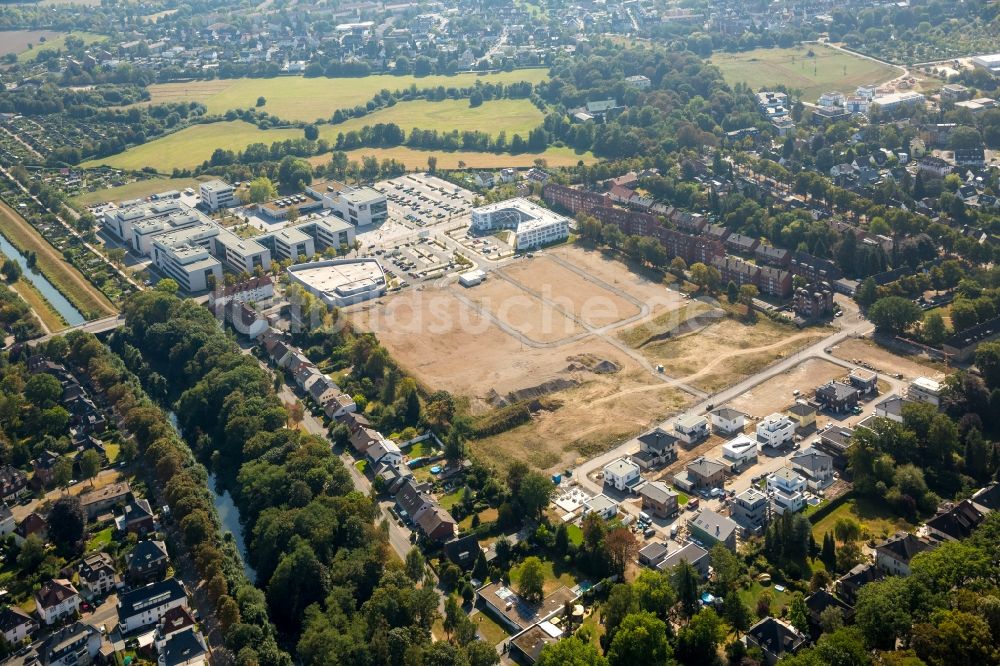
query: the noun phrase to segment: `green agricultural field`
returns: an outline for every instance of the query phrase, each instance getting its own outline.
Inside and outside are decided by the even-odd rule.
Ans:
[[[503,99],[486,102],[478,107],[470,107],[467,99],[454,100],[402,102],[358,118],[353,118],[338,124],[320,126],[320,136],[334,143],[338,134],[381,123],[394,123],[407,132],[415,127],[425,130],[450,131],[454,129],[460,132],[478,130],[488,132],[495,136],[501,131],[505,131],[509,140],[515,133],[526,139],[530,131],[542,124],[545,115],[527,99]]]
[[[83,168],[105,165],[115,168],[130,170],[138,170],[148,166],[162,173],[169,173],[175,168],[193,168],[211,157],[212,152],[217,148],[240,150],[255,142],[269,143],[303,137],[302,129],[283,129],[261,130],[257,126],[241,121],[194,125],[113,156],[92,160],[81,164]]]
[[[153,103],[184,101],[197,101],[206,104],[209,113],[220,114],[229,110],[255,107],[258,97],[264,96],[267,101],[262,109],[283,119],[307,121],[330,118],[337,108],[349,108],[366,103],[382,90],[399,90],[415,86],[419,88],[439,87],[469,87],[477,81],[511,83],[523,81],[538,83],[548,78],[547,69],[538,68],[486,74],[465,73],[452,76],[436,76],[419,77],[409,76],[375,75],[362,78],[308,78],[293,76],[267,79],[249,78],[158,84],[149,87]]]
[[[98,203],[109,201],[121,201],[147,197],[151,195],[172,190],[183,190],[189,187],[197,188],[201,181],[212,179],[206,175],[199,178],[151,178],[132,182],[121,186],[104,188],[84,193],[72,198],[71,202],[81,208]]]
[[[820,44],[811,44],[793,48],[758,49],[740,53],[715,53],[709,61],[720,69],[726,81],[731,84],[744,82],[755,90],[783,84],[789,88],[800,90],[805,101],[814,101],[825,91],[853,92],[859,85],[884,83],[903,73],[900,68],[886,65]],[[810,49],[814,53],[813,57],[808,56]]]
[[[18,61],[22,63],[34,61],[37,57],[38,53],[45,50],[50,50],[54,51],[64,48],[66,39],[71,36],[80,39],[88,45],[108,38],[104,35],[85,32],[74,32],[49,39],[43,43],[34,43],[32,49],[21,51],[18,55]]]

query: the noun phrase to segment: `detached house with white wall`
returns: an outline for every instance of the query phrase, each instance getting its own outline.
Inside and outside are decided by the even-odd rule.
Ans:
[[[52,625],[62,619],[72,616],[78,612],[81,598],[75,586],[68,579],[53,579],[43,584],[39,590],[35,592],[36,611],[43,624]]]
[[[806,478],[808,488],[813,491],[820,491],[833,483],[833,457],[811,447],[797,452],[790,457],[791,468]]]
[[[805,505],[806,478],[790,467],[785,466],[767,476],[767,490],[772,502],[772,510],[777,515],[782,515],[786,512],[796,512],[802,510]]]
[[[778,448],[793,441],[796,426],[795,422],[786,415],[776,412],[768,416],[757,424],[756,431],[757,437],[759,442],[767,446],[774,448]]]
[[[641,480],[641,471],[639,466],[629,458],[623,457],[610,463],[604,467],[604,480],[605,484],[609,485],[622,492],[631,492],[634,488]]]

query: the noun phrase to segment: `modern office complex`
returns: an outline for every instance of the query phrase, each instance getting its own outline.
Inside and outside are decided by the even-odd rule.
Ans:
[[[534,204],[523,198],[516,198],[488,205],[473,209],[471,217],[471,228],[479,232],[487,232],[499,229],[507,229],[515,232],[515,246],[518,250],[539,246],[566,239],[569,232],[569,222],[568,218]]]
[[[321,194],[324,208],[330,209],[341,218],[355,226],[362,227],[383,222],[388,218],[387,200],[385,195],[371,187],[352,187],[338,183],[327,185],[326,191]]]
[[[236,205],[235,191],[233,186],[220,180],[213,180],[201,184],[199,192],[202,202],[209,210],[213,212],[223,208],[230,208]]]

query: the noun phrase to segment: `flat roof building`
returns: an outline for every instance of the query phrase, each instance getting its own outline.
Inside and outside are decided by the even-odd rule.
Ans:
[[[327,181],[327,192],[322,194],[323,207],[334,211],[337,215],[354,226],[361,227],[383,222],[388,218],[387,200],[384,194],[370,187],[353,187],[333,181]]]
[[[569,219],[522,198],[514,198],[473,209],[471,216],[471,226],[474,231],[486,232],[498,229],[509,229],[515,232],[515,248],[520,249],[535,247],[559,241],[568,237],[569,229]]]
[[[199,192],[203,205],[211,211],[216,211],[222,208],[229,208],[235,206],[236,200],[234,195],[235,191],[233,187],[221,180],[211,180],[200,185]]]
[[[378,297],[385,293],[387,285],[386,277],[379,263],[374,259],[337,259],[290,266],[287,270],[289,277],[328,304],[340,307]]]

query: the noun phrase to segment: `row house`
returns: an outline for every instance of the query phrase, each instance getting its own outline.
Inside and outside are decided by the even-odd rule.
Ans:
[[[731,252],[742,255],[753,255],[760,244],[760,239],[737,233],[729,235],[725,241],[725,247]]]
[[[754,250],[754,255],[758,263],[773,266],[780,268],[788,268],[791,262],[791,253],[789,250],[775,247],[772,245],[762,243]]]

